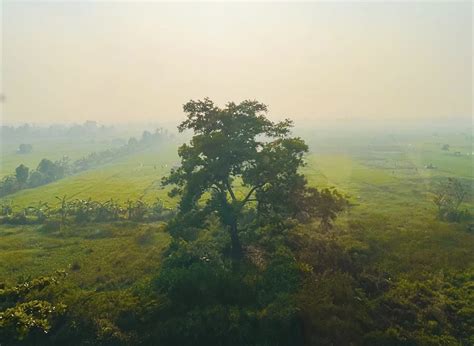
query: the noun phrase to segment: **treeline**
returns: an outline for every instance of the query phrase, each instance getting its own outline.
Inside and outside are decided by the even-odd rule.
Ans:
[[[160,143],[169,138],[168,132],[158,128],[154,133],[145,130],[139,140],[133,137],[128,140],[128,143],[116,148],[91,153],[86,156],[72,162],[66,155],[61,160],[52,161],[48,159],[42,159],[36,168],[32,170],[28,167],[22,164],[15,169],[15,173],[4,177],[0,182],[0,197],[8,195],[24,189],[37,187],[61,179],[66,176],[78,173],[113,161],[118,158]]]
[[[51,125],[46,127],[27,124],[24,124],[20,126],[5,126],[7,125],[0,126],[0,136],[6,140],[27,140],[33,137],[38,138],[55,138],[64,137],[83,138],[85,137],[90,138],[98,135],[102,136],[112,134],[116,132],[115,128],[112,126],[99,125],[96,121],[87,121],[82,124],[75,124],[67,126],[63,125]]]
[[[83,224],[93,222],[136,221],[147,222],[166,220],[172,217],[174,214],[173,210],[164,207],[163,202],[159,199],[152,203],[147,203],[141,199],[133,200],[128,200],[124,203],[120,203],[111,199],[105,202],[95,201],[91,199],[78,199],[68,200],[67,196],[57,197],[58,203],[55,207],[46,202],[41,202],[22,208],[16,208],[11,202],[0,205],[0,224],[44,224],[54,228],[69,223]]]

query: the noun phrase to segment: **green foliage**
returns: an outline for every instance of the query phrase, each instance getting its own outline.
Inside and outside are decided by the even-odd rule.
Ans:
[[[307,332],[306,336],[308,344],[317,345],[329,345],[336,344],[341,345],[353,343],[360,345],[363,333],[363,329],[371,322],[367,315],[368,306],[364,304],[365,300],[363,291],[357,289],[357,284],[350,274],[337,271],[333,272],[327,271],[318,275],[310,275],[307,279],[299,295],[299,301],[303,318],[304,328]]]
[[[175,240],[170,246],[167,257],[154,284],[159,296],[167,300],[150,319],[147,330],[154,330],[145,343],[176,345],[215,344],[238,345],[242,344],[259,345],[297,345],[302,343],[302,336],[298,321],[298,309],[294,298],[299,286],[301,276],[299,268],[288,249],[281,248],[264,268],[259,269],[250,262],[243,262],[237,270],[224,255],[225,241],[218,230],[209,229],[200,234],[199,238],[193,241]]]
[[[0,342],[15,342],[19,341],[32,342],[35,340],[38,342],[43,339],[45,334],[49,332],[60,316],[64,314],[66,307],[63,303],[54,304],[44,300],[31,299],[31,295],[36,291],[40,291],[52,284],[56,284],[59,278],[66,276],[64,272],[57,272],[56,276],[48,277],[42,277],[28,281],[13,287],[0,289]]]
[[[55,208],[49,206],[49,204],[41,201],[24,209],[19,211],[13,208],[11,204],[5,203],[2,208],[2,213],[0,217],[0,223],[9,224],[31,224],[35,223],[44,224],[42,229],[47,230],[56,224],[63,225],[71,221],[78,224],[120,221],[126,220],[133,221],[144,221],[153,222],[166,220],[171,218],[175,214],[172,210],[164,207],[160,199],[156,199],[154,203],[150,205],[140,199],[134,201],[129,199],[123,206],[112,199],[104,202],[94,201],[91,198],[87,199],[71,199],[66,195],[61,197],[55,196],[59,203]]]
[[[20,185],[24,185],[27,181],[29,176],[29,168],[22,164],[15,169],[15,176],[17,180]]]
[[[20,154],[28,154],[32,152],[33,148],[34,147],[30,144],[26,144],[22,143],[23,144],[20,144],[17,150],[17,153]]]
[[[403,279],[394,284],[392,289],[378,299],[374,314],[379,317],[376,321],[381,331],[368,334],[367,339],[373,341],[378,339],[397,340],[416,345],[421,344],[433,345],[438,344],[456,344],[460,342],[467,345],[472,343],[474,332],[474,296],[472,284],[474,277],[474,273],[470,272],[464,274],[448,275],[443,274],[433,275],[422,281],[411,281]]]
[[[0,215],[3,216],[10,216],[13,212],[13,206],[12,201],[6,201],[2,203],[0,209]]]
[[[337,213],[342,210],[344,205],[342,196],[325,190],[321,192],[313,188],[308,190],[306,179],[298,170],[304,165],[303,156],[309,149],[301,138],[289,137],[292,122],[288,119],[278,123],[273,123],[266,117],[267,107],[256,101],[244,101],[238,104],[231,102],[221,109],[208,98],[201,101],[190,101],[182,107],[188,118],[178,126],[180,131],[192,130],[194,134],[189,144],[183,144],[178,151],[181,161],[181,166],[173,170],[168,177],[163,178],[163,185],[175,185],[170,196],[181,195],[179,209],[182,214],[201,212],[205,214],[217,213],[222,223],[230,231],[232,255],[236,260],[242,257],[242,251],[238,225],[248,203],[257,202],[256,210],[262,219],[295,217],[299,213],[306,213],[311,217],[318,213],[326,227],[330,226]],[[240,199],[235,190],[237,182],[241,187],[245,192]],[[199,203],[206,192],[209,196],[204,207]],[[325,203],[324,207],[320,207],[320,203]]]
[[[32,205],[27,208],[26,211],[28,215],[32,215],[36,217],[37,222],[44,222],[48,219],[50,215],[51,209],[48,203],[46,203],[39,201],[36,205]]]
[[[29,172],[28,168],[22,164],[16,168],[15,175],[11,175],[4,177],[0,183],[0,197],[11,194],[23,189],[30,188],[35,188],[61,179],[67,176],[109,163],[116,159],[161,143],[169,137],[168,132],[158,129],[152,134],[146,130],[143,134],[142,137],[138,142],[135,138],[127,144],[117,148],[91,153],[77,160],[70,162],[69,157],[65,155],[61,159],[54,162],[44,157],[39,163],[36,170]],[[22,144],[20,148],[26,145]]]
[[[127,345],[135,343],[138,337],[131,329],[138,329],[141,321],[142,309],[141,304],[143,304],[138,297],[127,291],[93,292],[84,292],[68,289],[63,293],[68,303],[68,309],[67,313],[63,318],[63,325],[55,331],[50,340],[57,344],[81,345],[86,344]]]
[[[14,176],[5,176],[0,182],[0,197],[3,196],[14,193],[20,189],[20,185],[18,182],[17,178]]]
[[[468,198],[471,192],[468,186],[456,178],[448,178],[448,179],[440,183],[433,198],[433,203],[437,206],[439,219],[451,222],[459,222],[472,219],[468,210],[460,210],[460,207],[464,200]]]
[[[8,341],[19,340],[23,340],[28,338],[32,338],[32,334],[36,332],[47,334],[52,327],[53,321],[63,314],[65,310],[65,306],[61,304],[55,305],[45,301],[32,300],[24,303],[19,303],[13,307],[0,312],[0,340]]]
[[[59,163],[55,163],[50,160],[46,159],[43,159],[38,165],[36,171],[40,173],[43,177],[43,183],[48,183],[62,178],[65,174],[64,169]]]
[[[31,280],[10,288],[0,288],[0,299],[3,304],[7,304],[12,301],[18,301],[28,293],[33,290],[37,289],[40,290],[50,285],[50,284],[57,283],[57,279],[56,275],[51,277],[42,277]],[[63,272],[57,272],[57,276],[61,277],[67,275]]]

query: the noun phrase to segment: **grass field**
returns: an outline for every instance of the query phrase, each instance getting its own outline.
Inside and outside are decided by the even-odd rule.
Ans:
[[[42,275],[48,275],[59,269],[68,269],[68,279],[79,287],[98,290],[120,289],[131,285],[144,278],[154,270],[159,262],[162,251],[169,242],[169,236],[163,231],[163,227],[158,224],[148,224],[144,225],[125,223],[123,224],[83,226],[61,232],[61,236],[48,234],[38,231],[38,227],[24,226],[7,227],[3,226],[0,230],[0,277],[6,284],[14,284],[19,279],[33,278]]]
[[[450,224],[436,220],[431,191],[437,180],[447,177],[457,177],[473,186],[473,166],[469,139],[446,137],[430,137],[394,143],[387,141],[346,142],[343,146],[338,142],[332,146],[326,142],[319,147],[317,141],[313,142],[304,172],[312,185],[324,187],[334,187],[348,195],[354,207],[339,219],[338,227],[349,231],[347,245],[357,251],[357,238],[379,250],[376,260],[381,269],[389,268],[409,277],[413,273],[468,268],[474,266],[474,234],[466,232],[466,225]],[[82,287],[97,289],[115,289],[131,285],[142,279],[160,259],[161,252],[169,240],[158,225],[122,224],[102,224],[70,229],[62,236],[41,233],[36,226],[9,227],[0,226],[0,281],[14,282],[23,277],[46,274],[58,269],[77,268],[70,271],[70,280]],[[10,200],[19,208],[41,200],[56,205],[56,197],[66,195],[72,198],[91,198],[95,200],[107,200],[111,198],[121,202],[141,197],[149,203],[159,197],[170,208],[177,202],[168,197],[165,190],[160,187],[160,180],[178,161],[175,142],[158,150],[149,150],[130,156],[121,158],[110,164],[33,189],[23,190],[2,200]],[[16,154],[4,155],[5,166],[12,167],[19,163]],[[446,141],[454,142],[458,141],[449,152],[442,151],[439,144]],[[463,206],[473,212],[474,206],[472,195]],[[43,154],[48,157],[60,155],[59,150]],[[85,147],[75,153],[85,152],[91,148]],[[435,169],[424,168],[430,164],[435,165]],[[454,155],[453,151],[461,151],[463,155]],[[41,157],[36,151],[34,161]]]
[[[18,165],[23,164],[32,169],[36,169],[41,159],[46,158],[54,161],[60,159],[64,156],[68,156],[72,160],[78,159],[92,152],[104,150],[117,146],[108,140],[100,141],[72,141],[68,138],[51,140],[43,139],[40,141],[32,141],[33,151],[27,154],[18,154],[16,151],[18,147],[18,143],[9,143],[1,142],[0,149],[1,158],[0,163],[0,178],[6,175],[14,173],[15,169]]]
[[[163,175],[169,172],[171,166],[177,163],[176,147],[170,145],[160,150],[148,150],[118,159],[112,163],[62,179],[58,181],[32,189],[22,190],[14,195],[5,197],[4,200],[11,200],[19,207],[29,206],[33,201],[40,201],[47,202],[53,205],[58,202],[55,196],[67,196],[71,198],[90,198],[100,201],[108,200],[112,198],[122,203],[129,199],[136,199],[140,197],[149,202],[153,201],[158,197],[166,202],[169,207],[171,203],[167,197],[167,193],[160,187],[160,180]]]

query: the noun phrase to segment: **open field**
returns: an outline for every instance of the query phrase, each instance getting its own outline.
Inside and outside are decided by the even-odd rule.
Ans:
[[[351,207],[339,215],[330,234],[320,230],[317,222],[302,227],[319,246],[309,254],[317,259],[313,264],[320,265],[317,256],[329,256],[328,273],[335,267],[344,268],[344,261],[350,258],[350,263],[358,263],[360,272],[352,284],[357,299],[366,299],[365,308],[368,312],[374,306],[384,306],[380,296],[358,297],[365,282],[390,282],[388,291],[381,290],[383,299],[401,300],[403,306],[413,306],[403,300],[406,294],[417,299],[420,288],[428,282],[426,297],[435,297],[428,307],[415,307],[422,325],[429,325],[429,310],[452,298],[467,320],[470,309],[468,285],[474,269],[474,233],[470,222],[451,223],[439,220],[433,199],[436,186],[451,176],[460,180],[469,192],[460,207],[474,213],[473,184],[473,166],[469,136],[448,134],[444,136],[411,136],[407,138],[384,136],[316,136],[306,139],[310,148],[302,171],[311,185],[321,188],[335,188],[349,199]],[[123,221],[81,223],[72,219],[60,225],[56,214],[56,224],[16,225],[0,225],[0,284],[10,286],[43,276],[53,275],[58,270],[66,270],[67,274],[58,286],[51,288],[54,299],[65,303],[74,314],[71,321],[95,321],[93,326],[81,327],[82,331],[92,331],[92,339],[109,331],[110,323],[117,329],[122,314],[144,314],[149,304],[156,304],[156,281],[170,262],[169,254],[176,250],[172,232],[167,233],[165,222],[141,222]],[[46,201],[54,209],[60,206],[59,198],[105,201],[112,199],[125,207],[127,200],[142,200],[150,205],[158,199],[162,201],[164,207],[174,209],[179,199],[167,196],[170,189],[161,187],[161,179],[180,163],[176,149],[186,138],[181,138],[119,157],[110,162],[38,187],[25,189],[0,199],[1,204],[11,205],[17,210]],[[72,157],[86,154],[91,148],[87,145],[71,147],[71,153],[64,147],[59,151],[46,147],[44,152],[34,154],[34,160],[53,158],[64,153]],[[194,251],[204,255],[199,260],[206,259],[216,239],[205,230]],[[23,161],[24,157],[11,152],[5,158],[11,168]],[[307,293],[312,304],[319,289],[311,288]],[[324,279],[319,283],[337,286],[336,294],[341,287],[339,283]],[[167,280],[171,284],[180,277],[179,271]],[[129,342],[119,336],[111,336],[123,344]],[[444,143],[450,143],[450,151],[440,149]],[[245,191],[237,187],[236,194],[239,199]],[[189,272],[182,279],[193,278],[194,272]],[[184,282],[185,292],[191,287],[197,288]],[[458,329],[469,331],[469,326],[463,326]],[[193,244],[184,242],[184,250]],[[325,303],[313,309],[325,309]]]
[[[153,201],[158,197],[164,200],[165,204],[170,204],[166,192],[160,186],[160,178],[168,172],[171,166],[177,162],[177,156],[175,152],[175,147],[171,145],[161,150],[149,150],[118,159],[112,163],[62,179],[58,181],[32,189],[27,189],[10,196],[6,196],[3,200],[12,200],[15,205],[26,207],[34,201],[40,201],[47,202],[53,205],[58,202],[56,196],[61,197],[66,195],[70,198],[81,198],[86,199],[90,197],[94,200],[103,201],[113,199],[122,203],[129,199],[136,199],[141,197],[148,202]]]
[[[315,148],[308,156],[304,172],[312,185],[323,187],[335,187],[348,196],[354,205],[351,210],[339,219],[338,224],[341,228],[358,225],[366,231],[358,235],[381,249],[380,267],[395,268],[401,273],[419,272],[419,264],[425,270],[440,270],[447,267],[468,267],[473,265],[474,234],[466,232],[466,225],[447,224],[436,220],[431,191],[437,180],[450,176],[460,178],[472,185],[472,156],[467,155],[467,143],[462,141],[457,145],[464,154],[460,156],[440,150],[439,138],[432,138],[431,142],[409,143],[389,146],[385,143],[366,146],[360,144],[337,147]],[[70,230],[72,235],[64,238],[41,234],[32,227],[1,227],[0,239],[2,251],[0,265],[0,275],[7,281],[14,281],[22,276],[43,274],[66,267],[76,261],[82,262],[80,271],[72,273],[73,280],[80,285],[94,286],[101,274],[90,272],[97,270],[98,265],[91,264],[99,261],[101,267],[112,270],[119,254],[126,250],[126,255],[144,262],[150,254],[142,252],[135,239],[143,226],[134,226],[115,237],[115,226],[97,225],[97,233],[103,228],[112,230],[103,237],[92,239],[82,236],[86,230]],[[160,185],[160,179],[178,162],[174,143],[158,150],[149,150],[119,159],[110,164],[36,188],[21,191],[3,199],[23,208],[34,202],[41,201],[54,205],[58,203],[55,196],[65,196],[103,201],[112,198],[122,203],[129,199],[142,198],[149,203],[158,198],[164,201],[166,207],[174,207],[176,203]],[[133,261],[120,269],[124,276],[134,273],[139,265]],[[159,257],[157,252],[166,241],[166,237],[160,233],[157,247],[151,256]],[[109,287],[115,287],[114,274],[100,278],[109,283]],[[473,211],[474,204],[471,196],[463,206]],[[427,252],[438,253],[436,257],[425,257]],[[437,168],[433,169],[424,168],[431,163]],[[139,275],[133,275],[131,281],[139,279]]]

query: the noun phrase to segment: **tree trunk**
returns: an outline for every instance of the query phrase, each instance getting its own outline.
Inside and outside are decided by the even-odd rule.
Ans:
[[[238,235],[238,231],[237,222],[238,217],[232,205],[228,204],[226,192],[219,195],[221,205],[219,209],[219,216],[222,223],[230,228],[231,244],[231,256],[235,263],[237,262],[243,257],[242,248]]]
[[[238,236],[237,229],[237,223],[235,220],[231,225],[230,231],[231,239],[231,255],[234,260],[240,260],[243,256],[242,247]]]

